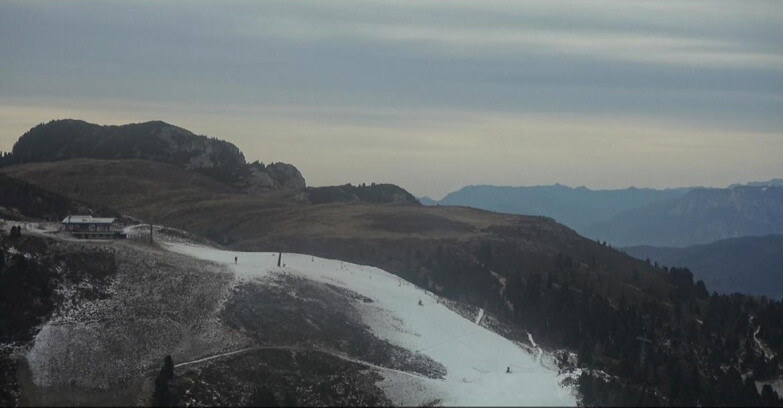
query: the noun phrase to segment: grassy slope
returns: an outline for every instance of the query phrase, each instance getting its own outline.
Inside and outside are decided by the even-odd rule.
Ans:
[[[195,172],[190,172],[167,164],[143,160],[109,160],[75,159],[63,161],[11,166],[0,170],[10,176],[29,181],[46,189],[73,198],[92,203],[100,202],[109,207],[135,215],[147,216],[154,213],[159,213],[172,205],[183,206],[198,201],[236,192],[233,188]]]
[[[432,207],[354,203],[311,204],[295,201],[295,192],[278,192],[252,195],[239,192],[204,176],[159,163],[136,160],[111,161],[93,160],[70,160],[58,162],[26,164],[2,168],[3,172],[68,196],[109,206],[128,214],[196,232],[236,249],[249,250],[281,250],[303,252],[381,267],[436,290],[452,284],[454,293],[462,286],[468,289],[470,301],[482,303],[495,294],[487,293],[492,283],[485,281],[482,287],[472,287],[471,277],[460,277],[463,282],[451,282],[441,269],[447,268],[449,258],[471,264],[474,271],[462,270],[466,276],[485,269],[482,264],[491,264],[502,277],[552,272],[557,256],[570,257],[583,273],[572,278],[578,281],[605,281],[619,297],[644,298],[644,293],[653,290],[656,296],[668,298],[668,290],[662,275],[644,263],[579,236],[571,230],[547,218],[501,214],[461,207]],[[641,283],[633,283],[631,274],[634,269],[641,272]],[[486,248],[480,250],[482,245],[490,247],[489,256],[496,262],[488,262]],[[641,287],[641,294],[635,290],[631,286]],[[498,264],[500,258],[508,259]]]
[[[100,214],[107,216],[112,216],[116,215],[114,211],[106,208],[94,208],[86,204],[49,191],[26,182],[0,173],[0,218],[16,220],[27,217],[40,219],[59,220],[70,214]]]

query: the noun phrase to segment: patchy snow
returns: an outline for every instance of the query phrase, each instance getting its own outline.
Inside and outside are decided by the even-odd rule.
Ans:
[[[8,220],[4,219],[0,219],[0,230],[10,232],[11,227],[15,226],[19,226],[22,228],[22,232],[29,232],[41,234],[59,232],[60,224],[56,222],[38,221],[33,222]]]
[[[778,395],[783,395],[783,378],[779,378],[774,380],[760,381],[756,381],[755,384],[759,393],[761,393],[764,385],[769,384]]]
[[[543,350],[537,345],[532,336],[532,334],[528,333],[528,338],[532,346],[537,349],[538,353],[537,355],[536,362],[540,364],[541,362],[542,357],[543,353]]]
[[[380,269],[300,254],[282,253],[282,267],[277,267],[278,253],[259,253],[226,251],[180,242],[170,242],[163,245],[170,251],[225,265],[240,278],[272,282],[275,275],[288,274],[341,287],[371,298],[373,302],[357,302],[356,306],[365,322],[378,337],[411,351],[424,354],[446,367],[447,373],[443,379],[422,378],[384,370],[378,371],[385,379],[378,384],[397,405],[418,405],[435,402],[448,406],[465,406],[576,405],[574,391],[568,386],[561,385],[564,376],[540,363],[541,349],[536,358],[513,342],[463,317],[451,310],[435,295]],[[511,373],[507,375],[505,367],[511,367]]]
[[[20,251],[14,247],[12,246],[13,247],[8,247],[6,250],[8,254],[15,255],[20,254],[18,255],[22,255],[25,259],[32,259],[33,255],[29,253]]]
[[[761,326],[758,326],[754,332],[753,335],[754,340],[761,351],[765,360],[770,360],[775,357],[775,353],[765,344],[760,340],[757,336],[761,329]]]
[[[476,318],[473,324],[480,325],[484,315],[484,309],[482,308],[480,308]]]
[[[529,332],[528,334],[528,338],[531,344],[534,348],[538,348],[538,347],[533,338],[531,334]]]

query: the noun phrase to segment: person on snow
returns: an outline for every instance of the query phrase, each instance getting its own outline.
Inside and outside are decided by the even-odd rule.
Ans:
[[[238,257],[235,256],[235,265],[238,264]]]
[[[419,299],[418,304],[420,306],[424,305],[423,304],[421,300],[422,299]]]
[[[510,367],[507,367],[506,373],[511,373]]]

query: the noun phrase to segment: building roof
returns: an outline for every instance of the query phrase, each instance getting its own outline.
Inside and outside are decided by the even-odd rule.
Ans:
[[[64,218],[62,223],[67,224],[67,223],[74,224],[110,224],[114,222],[115,218],[95,218],[90,215],[72,215]]]

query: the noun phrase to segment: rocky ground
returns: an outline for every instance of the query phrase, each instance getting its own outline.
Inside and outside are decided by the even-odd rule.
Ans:
[[[218,315],[222,304],[228,296],[232,278],[226,271],[208,264],[199,264],[191,259],[166,253],[155,248],[131,242],[114,242],[107,244],[89,244],[114,255],[117,270],[101,285],[89,280],[67,280],[56,289],[62,300],[50,319],[41,327],[29,349],[21,360],[21,404],[26,405],[48,404],[57,401],[71,401],[76,404],[96,402],[123,405],[147,403],[151,372],[157,368],[166,354],[178,359],[224,351],[249,344],[248,339],[223,325]],[[85,259],[82,264],[89,265],[91,260]]]
[[[10,242],[5,252],[18,252],[21,256],[40,260],[51,269],[57,301],[50,313],[34,329],[28,342],[7,343],[1,352],[3,390],[13,397],[7,401],[24,405],[150,405],[155,377],[166,355],[171,355],[177,367],[175,371],[182,406],[245,405],[272,397],[277,404],[316,405],[387,405],[391,403],[376,384],[381,378],[377,369],[398,370],[436,379],[446,373],[444,368],[423,355],[413,353],[375,337],[361,321],[354,305],[372,300],[331,285],[281,275],[273,281],[249,280],[235,276],[223,266],[172,253],[142,241],[74,241],[31,230],[22,242]],[[156,229],[157,237],[180,242],[188,237]]]

